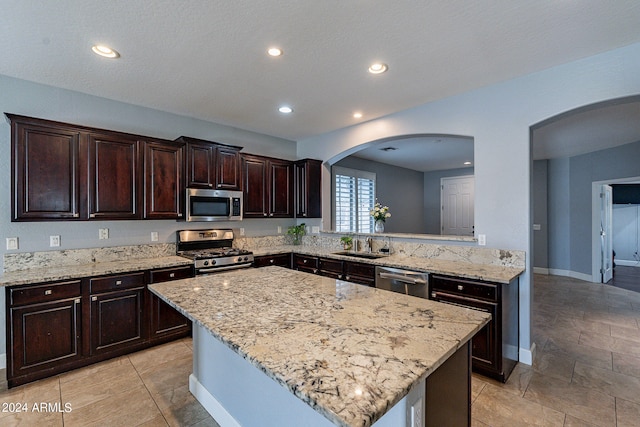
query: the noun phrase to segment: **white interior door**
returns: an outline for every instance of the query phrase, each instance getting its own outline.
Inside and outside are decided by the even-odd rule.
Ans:
[[[600,232],[601,242],[601,266],[600,270],[601,274],[601,282],[606,283],[613,278],[612,245],[612,240],[613,236],[612,227],[612,187],[608,185],[602,185],[600,194],[601,216]]]
[[[451,235],[474,236],[474,176],[461,176],[456,177],[441,178],[441,234],[446,235]]]

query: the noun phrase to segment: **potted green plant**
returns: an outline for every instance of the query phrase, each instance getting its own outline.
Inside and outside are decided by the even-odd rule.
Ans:
[[[301,223],[301,224],[288,227],[287,231],[287,235],[288,234],[293,236],[293,245],[297,245],[301,244],[302,238],[306,233],[306,228],[305,223]]]
[[[353,240],[352,236],[342,236],[340,239],[343,245],[343,249],[346,250],[351,250],[353,246]]]

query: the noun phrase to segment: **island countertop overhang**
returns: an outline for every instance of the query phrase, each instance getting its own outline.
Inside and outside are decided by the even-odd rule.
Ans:
[[[490,315],[480,312],[278,267],[267,267],[223,273],[150,286],[151,291],[180,311],[238,354],[336,424],[345,426],[370,425],[407,394],[411,387],[427,377],[489,321]]]

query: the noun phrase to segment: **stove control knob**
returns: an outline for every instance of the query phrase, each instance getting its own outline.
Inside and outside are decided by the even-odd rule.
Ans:
[[[248,261],[249,259],[246,255],[244,258],[244,261]]]
[[[204,266],[208,266],[209,265],[209,261],[205,260],[203,263]]]
[[[216,264],[216,260],[214,258],[212,261],[211,259],[211,264],[212,266]]]

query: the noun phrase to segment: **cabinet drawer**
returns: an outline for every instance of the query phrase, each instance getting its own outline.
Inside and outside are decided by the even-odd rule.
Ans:
[[[81,280],[75,280],[73,281],[63,282],[13,288],[10,289],[10,305],[15,306],[27,304],[38,303],[77,297],[81,296]]]
[[[111,276],[98,278],[94,278],[90,279],[90,293],[92,294],[116,290],[133,288],[141,286],[144,286],[144,273],[141,272],[132,274]]]
[[[263,256],[259,256],[254,258],[254,267],[264,267],[273,265],[282,267],[291,268],[291,254],[287,253],[285,254],[280,254]]]
[[[479,298],[491,301],[497,301],[497,284],[485,283],[443,276],[432,275],[430,279],[431,291],[441,291],[466,297]]]
[[[344,270],[346,275],[359,276],[370,278],[373,280],[375,279],[375,265],[359,263],[355,262],[345,262],[344,266]]]
[[[295,255],[294,260],[295,266],[300,267],[317,269],[318,267],[318,258],[314,257],[298,255]]]
[[[193,270],[192,266],[187,266],[183,267],[177,267],[164,269],[154,270],[150,271],[150,282],[151,284],[193,277]]]
[[[341,276],[343,272],[343,261],[324,258],[320,258],[318,261],[318,266],[321,272],[329,272],[334,273]]]

